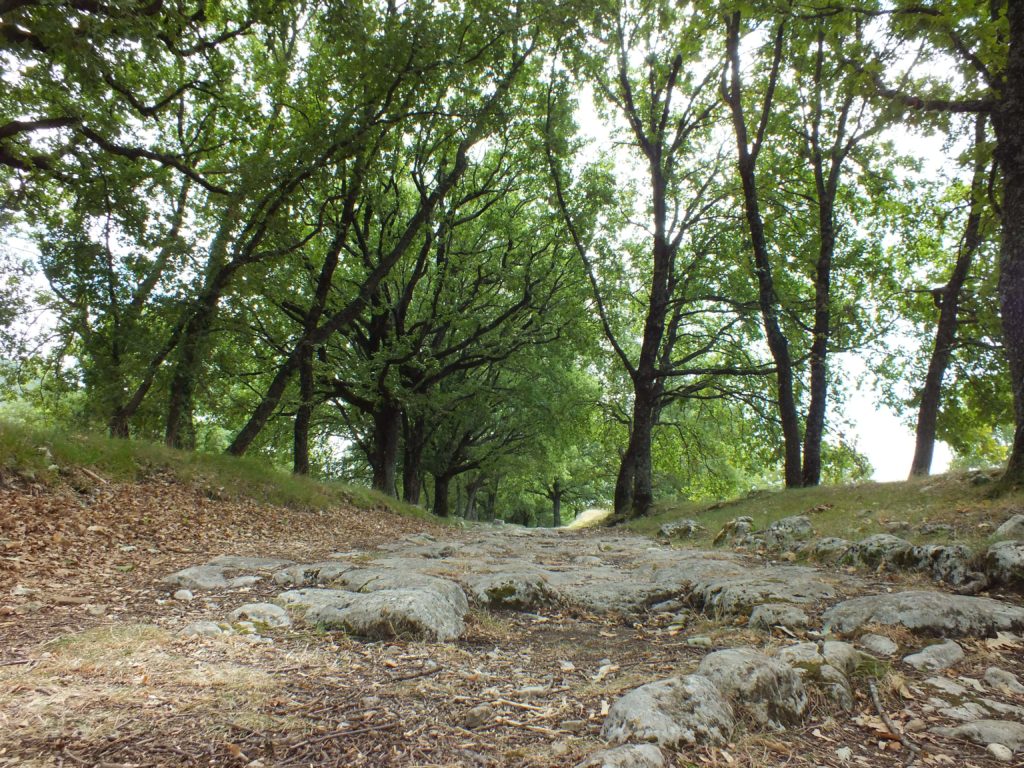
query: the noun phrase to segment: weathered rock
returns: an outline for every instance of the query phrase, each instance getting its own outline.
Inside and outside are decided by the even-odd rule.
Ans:
[[[1024,724],[1012,721],[983,719],[950,728],[937,727],[930,730],[934,733],[949,737],[966,739],[982,746],[995,743],[1003,745],[1015,752],[1024,746]]]
[[[664,756],[660,748],[652,744],[628,744],[595,753],[577,765],[577,768],[663,768],[666,764]]]
[[[811,543],[808,549],[810,554],[813,559],[823,562],[833,562],[843,558],[854,544],[846,539],[834,537],[827,537],[815,541]]]
[[[808,625],[809,619],[806,613],[797,606],[786,603],[766,603],[755,607],[749,617],[748,627],[769,630],[775,626],[780,625],[790,628],[802,628]]]
[[[186,637],[195,636],[216,636],[226,634],[230,634],[230,631],[211,621],[197,621],[186,626],[180,633]]]
[[[261,580],[261,576],[253,575],[245,575],[227,578],[221,569],[209,566],[193,566],[165,577],[164,583],[171,587],[182,587],[190,591],[205,591],[246,587],[251,586]]]
[[[193,600],[194,596],[193,592],[187,589],[180,589],[173,593],[173,598],[178,601],[183,602],[189,602]]]
[[[294,561],[278,558],[250,557],[249,556],[220,556],[209,561],[206,565],[224,569],[251,572],[275,571],[289,565]]]
[[[536,572],[520,570],[510,570],[496,573],[486,573],[468,574],[463,580],[471,595],[475,601],[489,608],[502,608],[516,610],[534,610],[556,602],[557,597],[542,574]]]
[[[954,585],[964,584],[972,574],[972,554],[969,548],[962,545],[926,545],[912,548],[911,556],[914,561],[914,568],[929,572],[933,578]]]
[[[741,516],[726,522],[714,539],[714,544],[729,543],[736,544],[747,543],[753,530],[753,519],[748,516]]]
[[[268,627],[286,627],[291,625],[291,620],[286,610],[278,605],[270,603],[253,603],[244,605],[230,613],[233,621],[245,620],[250,621],[257,625],[264,625]]]
[[[354,592],[367,593],[386,590],[428,590],[436,593],[451,603],[456,610],[463,614],[468,610],[468,600],[462,588],[451,580],[411,570],[400,570],[384,568],[357,568],[344,571],[330,581],[331,587],[340,587]]]
[[[809,539],[813,536],[814,530],[809,517],[802,515],[783,518],[770,524],[762,535],[765,547],[770,550],[778,550],[791,549],[798,543]]]
[[[1013,758],[1013,751],[1004,745],[997,743],[992,743],[987,746],[986,751],[995,759],[1001,762],[1011,762]]]
[[[807,698],[800,676],[791,666],[777,659],[771,658],[752,649],[741,648],[717,651],[704,657],[698,669],[698,674],[707,677],[732,704],[737,711],[745,715],[759,725],[780,729],[786,725],[798,722],[806,710]]]
[[[987,669],[984,676],[985,681],[991,686],[1002,693],[1017,694],[1024,694],[1024,684],[1021,683],[1017,676],[1006,670],[994,666]]]
[[[618,743],[629,741],[653,742],[672,749],[702,744],[721,744],[726,742],[735,724],[732,709],[719,690],[710,680],[700,675],[688,675],[653,682],[630,691],[614,702],[603,725],[602,736],[607,740]]]
[[[292,563],[287,560],[272,558],[220,556],[202,565],[189,567],[169,575],[162,580],[166,585],[195,591],[224,589],[251,586],[260,581],[262,577],[252,572],[268,572]],[[228,575],[240,572],[246,573],[232,577]]]
[[[1024,541],[1004,541],[993,544],[988,550],[984,559],[984,569],[987,575],[995,582],[999,584],[1016,587],[1024,587]]]
[[[703,526],[698,523],[695,519],[684,519],[663,524],[659,529],[657,537],[669,540],[676,539],[689,539],[706,530]]]
[[[914,564],[913,551],[913,546],[910,542],[890,534],[875,534],[864,539],[850,547],[843,560],[873,568],[904,569]]]
[[[815,643],[801,643],[785,647],[779,651],[778,658],[789,665],[800,674],[805,685],[812,685],[820,690],[842,708],[848,710],[852,709],[854,701],[852,688],[847,677],[855,668],[860,655],[853,647],[845,643],[830,641],[821,648]]]
[[[876,634],[868,633],[860,637],[858,641],[868,652],[876,656],[886,657],[890,657],[896,654],[899,649],[898,645],[890,639],[884,636]]]
[[[919,530],[922,534],[929,535],[939,534],[944,535],[952,535],[955,531],[954,526],[946,523],[935,523],[927,522],[920,525]]]
[[[993,536],[1001,539],[1024,540],[1024,514],[1015,514],[999,526],[995,531]]]
[[[991,598],[966,596],[926,591],[908,591],[859,597],[844,601],[828,609],[823,616],[825,630],[849,635],[868,624],[877,624],[885,626],[901,626],[913,632],[925,635],[957,637],[970,636],[989,636],[1000,630],[1011,631],[1024,628],[1024,608]]]
[[[776,566],[770,568],[748,569],[742,574],[693,584],[693,596],[704,611],[726,616],[748,613],[755,606],[766,603],[784,603],[807,604],[834,597],[836,593],[834,587],[827,583],[818,572],[810,568],[795,566]]]
[[[943,670],[955,664],[964,658],[965,654],[961,646],[952,640],[928,646],[917,653],[906,656],[903,661],[918,670],[935,671]]]
[[[339,629],[354,635],[375,639],[405,638],[431,640],[444,642],[458,638],[464,630],[463,611],[454,606],[448,598],[433,589],[384,589],[367,593],[358,593],[342,590],[309,588],[282,593],[278,599],[291,608],[302,610],[305,623],[319,625],[329,629]]]
[[[355,566],[350,563],[338,560],[332,560],[314,563],[293,565],[274,574],[273,581],[280,586],[306,587],[327,585],[347,571],[353,570]]]
[[[804,642],[786,646],[778,651],[777,656],[782,661],[791,666],[805,669],[826,664],[831,665],[845,675],[850,675],[854,673],[859,665],[863,655],[851,644],[840,641],[826,641],[821,644],[810,642]]]

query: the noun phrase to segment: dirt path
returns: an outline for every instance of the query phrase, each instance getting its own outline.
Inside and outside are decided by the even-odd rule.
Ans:
[[[514,528],[429,529],[414,521],[282,511],[243,541],[234,535],[257,510],[155,487],[147,522],[123,514],[123,504],[139,495],[134,487],[104,490],[89,506],[91,523],[56,514],[65,499],[40,498],[36,524],[48,535],[105,540],[94,548],[31,546],[2,578],[7,614],[0,616],[0,765],[207,766],[573,766],[606,745],[600,733],[609,710],[623,694],[654,680],[691,673],[715,650],[743,647],[774,655],[803,641],[819,642],[823,610],[858,595],[922,587],[892,575],[877,576],[767,562],[735,553],[671,549],[639,537],[589,532],[558,533]],[[1014,633],[960,638],[965,657],[945,671],[916,671],[900,658],[934,642],[897,625],[870,628],[898,643],[898,653],[868,662],[849,676],[852,699],[844,709],[825,688],[808,683],[806,712],[782,732],[741,720],[726,742],[665,749],[665,765],[905,765],[915,744],[920,765],[1005,765],[982,747],[928,732],[986,716],[1012,719],[1024,696],[991,683],[990,666],[1024,677],[1024,646]],[[368,598],[418,599],[425,590],[431,610],[449,605],[436,594],[442,581],[469,596],[469,611],[455,608],[459,636],[440,643],[390,615],[397,637],[359,638],[302,618],[310,606],[292,602],[291,626],[238,625],[230,613],[243,604],[281,601],[283,592],[343,599],[326,617],[342,622]],[[173,595],[183,584],[162,581],[172,572],[206,563],[217,555],[268,556],[310,565],[220,569],[228,580],[259,575],[255,583]],[[752,609],[767,602],[803,611],[807,621],[759,629],[747,626]],[[199,620],[223,624],[229,631],[207,636],[181,633]],[[896,732],[889,731],[872,699],[871,684]]]

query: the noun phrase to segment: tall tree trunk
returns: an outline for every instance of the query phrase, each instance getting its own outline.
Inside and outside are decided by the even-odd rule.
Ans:
[[[758,287],[758,300],[767,343],[776,367],[776,402],[783,434],[784,452],[784,474],[786,487],[799,487],[802,483],[800,423],[794,394],[793,368],[787,339],[778,321],[778,299],[775,290],[756,181],[756,162],[763,138],[760,126],[754,145],[750,145],[743,108],[739,55],[740,13],[736,12],[727,21],[727,51],[730,72],[724,95],[731,110],[737,147],[738,165]],[[770,115],[772,94],[777,80],[783,44],[783,29],[780,25],[776,32],[774,58],[770,83],[763,110],[763,116]],[[760,125],[764,126],[768,123],[763,118]]]
[[[834,214],[834,189],[823,188],[819,183],[819,254],[815,276],[815,310],[812,343],[810,349],[810,398],[807,413],[804,437],[803,460],[801,483],[805,486],[815,486],[820,484],[822,463],[821,452],[828,398],[828,369],[827,362],[830,334],[831,304],[830,297],[831,275],[835,243]]]
[[[621,456],[614,492],[614,515],[618,518],[626,518],[633,506],[634,479],[636,472],[636,451],[632,426],[630,436],[626,449]]]
[[[1009,51],[1006,71],[1002,84],[1002,98],[993,113],[993,122],[998,140],[996,154],[1003,175],[1002,234],[998,288],[1005,346],[1009,366],[1014,403],[1015,432],[1009,458],[1002,482],[1005,487],[1024,485],[1024,3],[1014,0],[1005,4],[1009,26]]]
[[[400,444],[402,420],[400,407],[392,403],[384,403],[373,415],[374,428],[373,441],[373,454],[370,458],[373,470],[373,488],[397,499],[397,467]]]
[[[467,494],[464,518],[467,520],[476,522],[479,518],[476,502],[478,494],[484,483],[484,479],[478,475],[469,482],[466,489]]]
[[[556,479],[551,489],[550,498],[552,505],[553,520],[552,525],[553,528],[558,528],[562,526],[561,515],[561,507],[563,491],[560,481]]]
[[[646,515],[650,512],[653,502],[653,472],[652,451],[653,431],[657,418],[657,409],[653,399],[657,396],[648,389],[637,393],[633,417],[633,433],[632,437],[635,472],[633,479],[632,502],[632,513],[634,517]]]
[[[434,475],[434,490],[433,513],[436,517],[449,517],[449,495],[451,476],[447,474]]]
[[[940,408],[943,379],[951,358],[958,328],[958,313],[962,290],[971,268],[974,256],[981,241],[982,198],[986,183],[985,162],[976,158],[972,178],[970,208],[959,253],[949,280],[938,294],[939,314],[933,349],[921,394],[915,433],[915,451],[909,477],[924,476],[930,474],[937,431],[937,421]],[[977,115],[975,125],[975,149],[979,148],[985,141],[985,115]]]
[[[313,356],[311,347],[305,346],[303,352],[299,367],[300,395],[300,402],[295,416],[293,442],[293,473],[299,475],[308,475],[310,471],[309,446],[310,428],[313,410],[314,386]]]
[[[487,492],[485,508],[485,520],[492,523],[496,518],[496,509],[498,493],[497,487],[498,481],[496,478],[491,485]]]
[[[425,425],[422,417],[410,417],[403,412],[403,427],[402,498],[407,503],[419,506],[422,489],[422,458],[425,441]]]

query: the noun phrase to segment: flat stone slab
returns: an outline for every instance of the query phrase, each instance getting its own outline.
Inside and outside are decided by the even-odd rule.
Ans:
[[[306,588],[283,593],[278,598],[285,606],[300,613],[305,623],[372,639],[413,639],[446,642],[459,638],[465,630],[463,619],[465,611],[458,608],[444,595],[431,589],[385,589],[364,593],[333,589]]]
[[[931,591],[906,591],[853,598],[840,603],[827,610],[823,616],[825,630],[845,635],[853,634],[866,625],[901,626],[917,634],[948,637],[992,636],[998,631],[1014,631],[1024,628],[1024,608],[991,598],[967,596]]]
[[[982,719],[949,728],[932,728],[932,732],[949,737],[965,739],[983,746],[995,743],[1001,744],[1014,752],[1024,748],[1024,724],[1018,721]]]

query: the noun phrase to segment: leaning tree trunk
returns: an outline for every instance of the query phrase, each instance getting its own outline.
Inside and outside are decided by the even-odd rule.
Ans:
[[[996,155],[1003,175],[1002,235],[998,289],[1006,352],[1010,371],[1015,413],[1015,434],[1003,480],[1003,486],[1024,486],[1024,3],[1015,1],[1005,4],[1009,26],[1009,52],[1001,99],[992,115],[997,137]]]
[[[962,290],[968,276],[974,256],[980,244],[982,201],[986,182],[985,163],[976,158],[972,179],[970,207],[961,248],[949,280],[938,295],[940,312],[937,325],[934,345],[920,399],[916,428],[915,451],[910,472],[911,477],[928,475],[931,469],[937,432],[937,423],[941,400],[942,383],[951,358],[958,328],[958,313]],[[985,116],[978,115],[975,124],[975,148],[979,149],[985,138]]]
[[[724,89],[724,95],[732,115],[737,151],[738,165],[758,287],[758,301],[767,343],[776,367],[776,402],[783,435],[785,485],[790,488],[801,486],[803,482],[802,469],[800,424],[794,393],[794,376],[788,341],[779,323],[779,304],[775,289],[756,180],[756,162],[762,136],[758,136],[753,149],[750,144],[744,112],[739,55],[740,15],[737,11],[727,20],[727,56],[729,63],[729,78]],[[769,95],[773,92],[778,75],[784,37],[782,25],[776,31],[775,52]],[[768,95],[764,106],[765,114],[770,112],[772,98]]]

